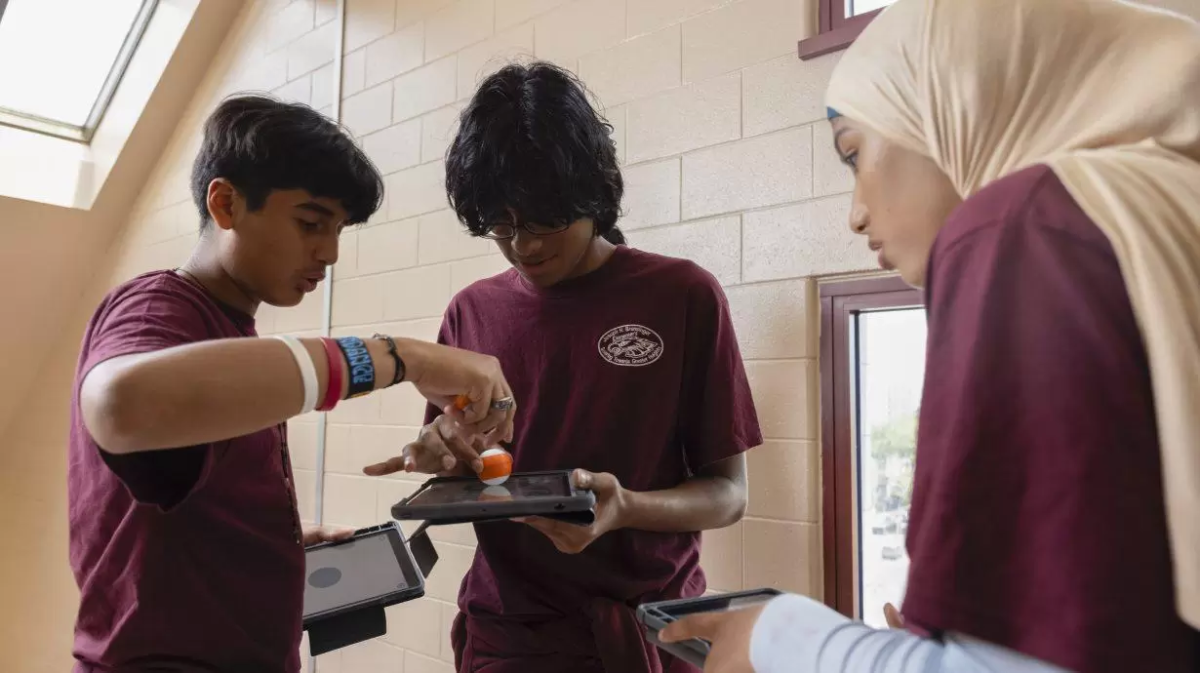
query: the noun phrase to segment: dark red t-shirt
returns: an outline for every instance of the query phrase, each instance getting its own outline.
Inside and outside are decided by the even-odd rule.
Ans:
[[[926,629],[958,631],[1000,644],[1081,673],[1179,673],[1200,671],[1200,638],[1175,613],[1158,440],[1147,357],[1113,249],[1050,169],[1039,165],[998,181],[964,203],[952,216],[936,241],[930,262],[927,295],[929,340],[908,545],[912,563],[903,611],[909,620]]]
[[[155,272],[137,278],[112,291],[96,311],[83,338],[73,397],[68,473],[70,562],[82,595],[73,645],[77,671],[255,671],[290,672],[298,671],[304,577],[304,558],[282,426],[213,445],[122,455],[107,454],[93,441],[79,414],[78,389],[87,372],[107,359],[217,338],[255,336],[253,318],[221,305],[197,287],[171,272]],[[163,386],[187,385],[187,381],[162,381]]]
[[[498,357],[519,404],[513,450],[515,472],[579,468],[615,474],[627,490],[648,491],[677,487],[700,468],[737,455],[763,442],[724,293],[716,280],[694,263],[619,247],[608,262],[593,273],[543,290],[532,287],[514,269],[475,284],[457,295],[447,310],[440,341]],[[598,599],[632,607],[644,601],[701,595],[706,585],[699,563],[700,533],[667,534],[632,530],[609,532],[579,555],[560,554],[545,536],[527,525],[503,522],[477,525],[478,553],[461,589],[460,608],[473,617],[519,621],[560,620],[588,628],[587,622],[608,617],[591,614]]]

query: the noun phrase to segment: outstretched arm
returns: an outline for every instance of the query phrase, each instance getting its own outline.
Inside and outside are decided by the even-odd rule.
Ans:
[[[109,452],[118,454],[199,445],[252,433],[287,420],[303,410],[304,385],[297,362],[286,344],[273,338],[239,338],[207,341],[111,358],[91,368],[80,389],[80,406],[85,426],[99,445]],[[474,403],[464,411],[449,409],[466,423],[468,432],[497,431],[502,437],[511,434],[513,408],[504,413],[490,410],[491,401],[512,395],[495,358],[419,341],[396,338],[397,351],[406,368],[405,380],[413,383],[428,399],[448,408],[455,394],[468,393]],[[391,384],[396,366],[383,339],[366,339],[366,346],[375,369],[375,390]],[[305,339],[300,341],[317,372],[317,399],[323,399],[329,379],[329,361],[320,339]],[[346,395],[348,377],[344,377],[340,398]]]
[[[903,630],[891,629],[878,630],[852,620],[809,598],[795,595],[783,595],[762,607],[694,615],[683,618],[664,629],[661,635],[664,642],[677,642],[693,638],[708,640],[712,646],[704,668],[706,673],[936,673],[1063,673],[1062,669],[1004,648],[957,634],[949,634],[939,640],[924,638]]]

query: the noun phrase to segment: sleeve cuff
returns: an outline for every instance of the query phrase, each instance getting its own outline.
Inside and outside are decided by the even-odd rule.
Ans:
[[[815,671],[819,652],[832,633],[851,620],[822,604],[804,596],[788,594],[772,600],[761,613],[752,633],[750,652],[751,663],[756,673],[790,673],[794,671]]]

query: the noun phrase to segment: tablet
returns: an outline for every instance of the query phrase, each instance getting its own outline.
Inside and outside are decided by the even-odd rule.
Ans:
[[[725,612],[762,604],[780,595],[781,591],[766,588],[712,596],[643,604],[637,608],[637,617],[645,629],[648,641],[667,652],[703,670],[710,647],[708,641],[696,639],[674,643],[662,643],[658,638],[658,632],[674,621],[688,615],[705,612]]]
[[[594,520],[595,495],[591,491],[575,489],[571,481],[571,471],[513,473],[503,485],[489,486],[476,477],[442,477],[429,480],[417,492],[392,507],[393,518],[400,520],[422,520],[437,524],[480,522],[530,516],[542,516],[589,526]]]
[[[303,624],[305,629],[317,623],[367,607],[384,607],[424,596],[424,578],[418,569],[397,523],[390,522],[383,525],[358,530],[349,541],[323,543],[306,548],[306,578],[303,605]]]

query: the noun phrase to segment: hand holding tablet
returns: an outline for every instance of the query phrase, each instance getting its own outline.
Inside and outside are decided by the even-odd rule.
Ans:
[[[593,519],[586,525],[571,525],[577,522],[563,522],[552,517],[542,516],[524,517],[517,520],[534,528],[547,537],[559,552],[570,554],[581,554],[596,541],[608,533],[623,527],[628,503],[627,494],[616,477],[609,473],[594,473],[580,469],[571,473],[571,482],[575,488],[591,492],[595,497],[595,503],[591,510]]]
[[[347,540],[353,537],[357,532],[352,528],[323,525],[306,525],[302,526],[302,543],[304,547],[308,548],[324,542],[337,542]]]
[[[306,629],[325,620],[368,607],[382,607],[424,596],[424,578],[419,571],[398,525],[393,522],[383,525],[359,530],[346,540],[317,544],[305,550],[306,578],[303,606],[303,624]]]
[[[747,639],[763,606],[782,592],[772,589],[759,589],[715,596],[652,603],[639,606],[637,616],[647,632],[647,640],[662,649],[703,670],[710,654],[717,657],[724,656],[721,652],[712,653],[711,641],[741,638],[743,634]],[[737,665],[726,665],[719,669],[729,671],[740,670]]]

